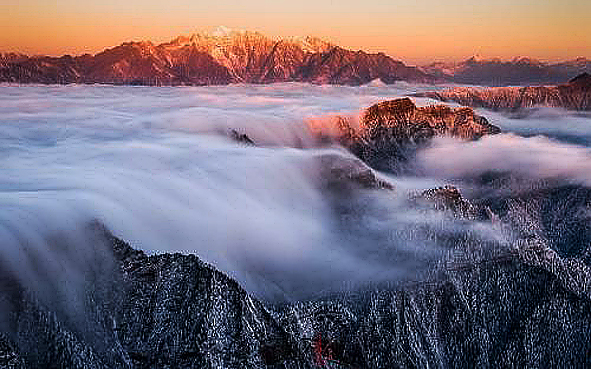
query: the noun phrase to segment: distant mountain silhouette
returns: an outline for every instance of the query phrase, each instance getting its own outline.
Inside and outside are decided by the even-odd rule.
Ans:
[[[438,62],[420,68],[425,72],[441,79],[458,83],[494,86],[549,84],[565,83],[582,72],[591,72],[591,60],[583,58],[557,63],[546,63],[530,58],[516,58],[510,61],[503,61],[499,59],[481,59],[477,57],[473,57],[462,62],[455,64]]]

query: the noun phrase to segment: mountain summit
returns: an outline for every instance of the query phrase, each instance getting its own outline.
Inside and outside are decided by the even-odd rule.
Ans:
[[[240,83],[305,82],[320,84],[362,85],[378,78],[388,84],[400,80],[412,82],[433,82],[434,78],[416,68],[407,66],[382,53],[377,54],[348,50],[314,37],[296,37],[280,39],[273,39],[256,32],[234,30],[224,27],[219,27],[212,32],[178,37],[169,42],[158,45],[148,42],[127,42],[94,55],[51,57],[36,57],[0,55],[0,82],[61,84],[74,83],[136,84],[143,85],[210,85]]]

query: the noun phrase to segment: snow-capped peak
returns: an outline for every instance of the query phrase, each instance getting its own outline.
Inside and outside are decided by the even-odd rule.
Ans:
[[[215,37],[229,37],[234,33],[242,33],[243,31],[236,30],[223,26],[218,26],[215,30],[211,32],[211,35]]]

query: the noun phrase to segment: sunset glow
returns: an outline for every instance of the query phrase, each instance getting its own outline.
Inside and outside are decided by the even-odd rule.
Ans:
[[[582,57],[591,58],[591,2],[584,0],[555,1],[551,0],[499,0],[494,2],[451,0],[444,3],[432,0],[416,1],[369,0],[362,2],[351,0],[304,0],[288,2],[257,0],[242,2],[219,0],[210,2],[181,0],[165,2],[131,0],[123,2],[112,0],[84,2],[65,0],[51,2],[44,0],[21,0],[0,3],[0,52],[16,52],[53,55],[95,53],[126,41],[149,40],[158,43],[167,41],[179,35],[210,31],[218,25],[255,31],[274,37],[305,35],[314,35],[348,48],[377,52],[381,51],[410,63],[424,63],[437,60],[459,60],[477,54],[487,57],[511,58],[517,56],[526,56],[547,60],[561,60]]]

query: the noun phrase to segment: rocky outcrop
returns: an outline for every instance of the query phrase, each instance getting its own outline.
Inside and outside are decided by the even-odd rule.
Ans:
[[[426,190],[415,196],[411,197],[411,202],[416,205],[423,206],[439,211],[448,211],[455,216],[462,218],[473,220],[491,219],[492,213],[486,209],[480,209],[473,204],[461,195],[460,191],[455,187],[447,185],[447,186]]]
[[[383,170],[396,171],[397,166],[406,161],[415,149],[437,136],[446,136],[455,137],[467,140],[475,140],[485,135],[499,133],[500,129],[487,121],[484,117],[476,115],[471,108],[453,108],[443,105],[417,107],[409,97],[395,100],[381,102],[370,107],[362,113],[358,126],[349,119],[342,117],[337,117],[331,122],[327,124],[332,127],[324,127],[313,124],[312,131],[319,136],[327,135],[331,136],[365,162],[371,166]]]
[[[230,129],[229,133],[229,137],[232,139],[236,142],[251,146],[255,146],[256,145],[254,141],[245,133],[241,133],[234,129]]]
[[[422,93],[416,96],[428,97],[443,101],[452,101],[464,105],[475,107],[482,107],[494,110],[503,110],[514,111],[524,108],[530,108],[538,106],[557,107],[572,110],[591,111],[591,75],[585,73],[576,77],[566,84],[554,86],[510,87],[484,88],[460,87],[445,90]]]
[[[266,83],[295,81],[322,84],[360,85],[379,78],[387,84],[400,80],[418,82],[433,82],[433,78],[414,67],[409,67],[383,54],[371,54],[360,51],[350,51],[313,37],[298,38],[272,39],[255,32],[235,31],[221,28],[212,33],[205,33],[178,37],[170,42],[156,45],[148,41],[138,42],[129,42],[94,55],[84,55],[76,57],[66,56],[60,58],[46,57],[32,57],[10,54],[0,58],[0,82],[60,84],[75,83],[91,83],[157,85],[219,85],[233,83]]]
[[[484,117],[476,115],[472,109],[466,108],[455,109],[444,105],[437,105],[422,107],[418,107],[408,98],[400,99],[382,102],[372,106],[365,111],[362,119],[360,128],[363,138],[371,142],[394,140],[400,143],[410,142],[419,143],[434,137],[446,135],[468,140],[475,140],[485,135],[499,133],[500,129],[487,121]]]
[[[313,169],[317,171],[321,189],[325,189],[337,194],[349,194],[355,190],[364,189],[393,190],[394,186],[386,180],[380,178],[373,170],[360,160],[356,158],[337,154],[323,154],[317,157],[318,167]]]
[[[547,63],[529,58],[517,58],[507,61],[503,61],[499,59],[482,59],[475,56],[459,63],[449,63],[437,62],[420,68],[425,72],[441,79],[456,83],[492,86],[525,85],[554,84],[564,83],[576,76],[585,72],[591,73],[591,60],[584,58],[555,63]]]

